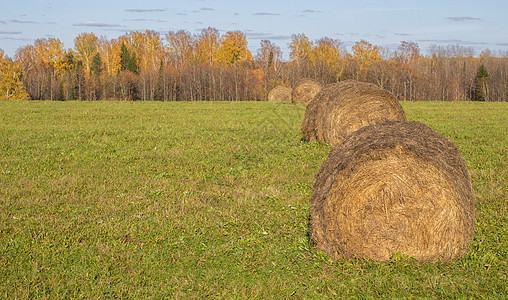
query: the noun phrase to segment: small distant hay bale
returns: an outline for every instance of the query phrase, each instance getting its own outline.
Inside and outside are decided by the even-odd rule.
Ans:
[[[385,261],[397,253],[412,257],[418,262],[444,262],[464,255],[474,234],[474,201],[470,180],[464,161],[456,147],[450,142],[421,123],[413,122],[388,121],[362,128],[349,136],[332,150],[317,175],[311,198],[309,229],[311,244],[334,259],[366,258],[376,261]]]
[[[291,96],[292,90],[289,86],[279,85],[274,88],[269,92],[268,97],[268,101],[291,101]]]
[[[295,85],[292,91],[292,102],[296,104],[308,104],[314,97],[322,88],[322,85],[311,79],[302,79]]]
[[[303,139],[309,141],[317,141],[334,146],[349,134],[365,126],[371,125],[389,120],[394,120],[405,121],[406,117],[403,108],[391,93],[373,84],[349,80],[325,86],[314,98],[307,106],[303,122],[301,128]]]

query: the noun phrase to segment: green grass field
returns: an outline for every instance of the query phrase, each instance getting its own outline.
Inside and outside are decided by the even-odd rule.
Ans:
[[[251,102],[32,102],[0,102],[0,298],[184,298],[325,298],[329,297],[388,298],[426,297],[439,298],[504,298],[508,293],[508,173],[508,103],[434,102],[402,103],[409,119],[423,122],[456,144],[464,157],[471,176],[476,202],[476,234],[466,257],[447,264],[418,266],[399,258],[385,263],[365,261],[332,262],[309,247],[307,228],[309,201],[315,175],[331,148],[320,144],[300,142],[300,128],[305,106],[286,103]]]

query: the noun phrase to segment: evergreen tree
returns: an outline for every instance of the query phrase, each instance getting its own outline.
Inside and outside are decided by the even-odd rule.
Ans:
[[[132,72],[136,74],[138,73],[137,66],[136,54],[134,53],[133,52],[128,63],[127,70]]]
[[[476,78],[475,91],[474,100],[477,101],[489,101],[490,81],[489,75],[484,65],[482,64],[479,68]]]
[[[123,71],[128,69],[129,61],[131,60],[130,58],[130,54],[125,44],[126,43],[122,43],[121,50],[121,62],[120,60],[121,66],[120,64],[121,68],[119,68]]]
[[[137,74],[137,66],[136,57],[135,53],[130,53],[125,44],[126,43],[122,43],[121,50],[121,70],[123,71],[125,70],[130,71]]]
[[[90,68],[90,72],[97,75],[98,76],[100,76],[102,72],[102,63],[101,58],[99,53],[97,52],[93,58],[92,59],[91,65]]]

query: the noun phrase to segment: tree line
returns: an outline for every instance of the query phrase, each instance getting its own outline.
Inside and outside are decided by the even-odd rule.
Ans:
[[[494,55],[488,50],[475,57],[473,49],[459,46],[431,46],[427,55],[422,55],[417,43],[402,41],[396,51],[390,51],[363,40],[356,42],[349,53],[338,39],[324,38],[312,42],[305,34],[293,34],[289,46],[289,61],[284,61],[279,47],[267,40],[262,40],[255,56],[249,51],[245,34],[239,31],[232,31],[222,34],[216,29],[209,27],[194,35],[182,30],[170,32],[163,36],[157,31],[132,32],[111,40],[97,36],[93,33],[82,33],[75,38],[73,49],[66,49],[58,38],[37,39],[33,44],[18,49],[13,60],[5,56],[0,48],[0,99],[93,100],[225,101],[265,100],[270,90],[281,83],[292,87],[302,78],[312,78],[323,85],[349,79],[374,83],[390,91],[400,100],[437,100],[450,101],[459,100],[504,101],[508,100],[508,54]]]

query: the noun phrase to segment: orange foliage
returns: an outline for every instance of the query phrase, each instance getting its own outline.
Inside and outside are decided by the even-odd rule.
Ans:
[[[304,60],[310,58],[312,50],[312,43],[305,34],[293,34],[292,37],[292,41],[289,45],[289,49],[291,50],[290,54],[290,58],[295,61],[300,62],[298,61]]]
[[[59,39],[55,38],[51,38],[47,39],[39,39],[35,41],[35,51],[39,59],[42,64],[55,69],[59,73],[65,68],[64,63],[64,59],[65,53],[64,49],[63,44]]]
[[[359,41],[361,42],[356,42],[356,44],[352,47],[353,55],[354,60],[358,63],[361,71],[367,70],[373,63],[378,62],[382,60],[379,48],[364,40]]]
[[[252,61],[252,56],[251,52],[247,49],[247,41],[245,36],[242,32],[238,31],[232,31],[228,32],[223,36],[220,47],[217,53],[217,57],[218,61],[226,65],[234,64],[238,62],[245,61]]]
[[[99,40],[94,33],[83,33],[79,35],[74,39],[74,49],[76,54],[76,58],[82,61],[85,68],[88,72],[90,69],[90,67],[93,56],[97,53],[97,49]]]
[[[505,100],[507,93],[506,75],[508,71],[508,60],[503,57],[494,57],[490,51],[483,51],[479,57],[473,57],[474,51],[461,46],[445,47],[437,46],[429,47],[430,56],[420,55],[418,45],[412,42],[402,42],[396,52],[391,53],[363,40],[356,43],[349,54],[342,48],[339,41],[328,38],[311,41],[305,34],[293,34],[289,46],[289,61],[284,61],[279,47],[267,40],[262,40],[255,62],[249,49],[245,34],[239,31],[230,31],[223,35],[216,29],[208,27],[195,36],[186,31],[169,32],[163,39],[157,31],[132,32],[111,40],[99,38],[93,33],[82,33],[74,39],[74,48],[66,51],[58,38],[39,39],[17,51],[15,64],[3,64],[3,68],[15,66],[15,78],[22,80],[26,90],[33,99],[88,99],[86,95],[93,94],[98,98],[140,99],[145,100],[245,100],[262,99],[273,86],[282,82],[293,84],[302,78],[311,78],[324,84],[350,79],[372,82],[391,91],[399,99],[424,100],[473,99],[475,91],[475,76],[479,64],[484,64],[491,74],[490,99]],[[132,74],[121,72],[122,43],[126,46],[130,58],[134,57],[136,72]],[[98,69],[104,70],[97,76],[91,76],[89,71],[94,57]]]

